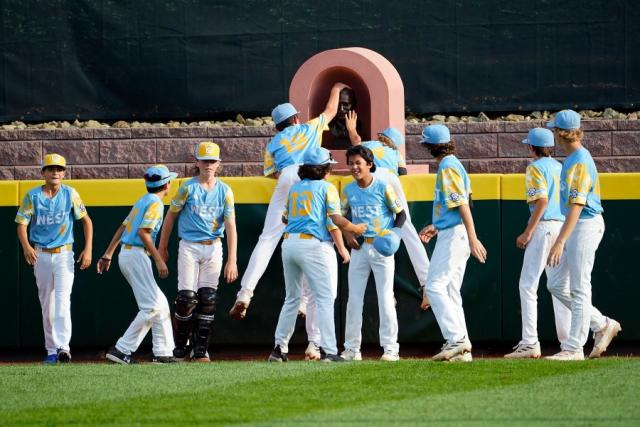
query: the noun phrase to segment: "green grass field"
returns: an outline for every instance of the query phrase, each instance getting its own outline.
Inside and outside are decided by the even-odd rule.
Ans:
[[[171,425],[244,424],[361,425],[417,424],[477,426],[512,425],[598,425],[607,426],[640,425],[640,359],[608,358],[594,361],[570,362],[479,360],[468,364],[449,364],[407,359],[397,363],[370,362],[331,364],[300,362],[273,364],[253,362],[219,362],[208,364],[155,365],[147,364],[128,366],[100,364],[0,366],[0,425],[46,425],[65,424],[88,425]]]

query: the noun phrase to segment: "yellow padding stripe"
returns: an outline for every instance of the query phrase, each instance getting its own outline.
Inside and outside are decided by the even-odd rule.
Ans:
[[[220,179],[230,186],[234,195],[235,203],[246,204],[252,203],[259,204],[268,204],[272,194],[277,184],[277,180],[270,178],[265,178],[257,177],[253,178],[243,177],[225,177]]]
[[[523,174],[508,174],[502,175],[501,184],[501,198],[504,200],[525,200],[525,185],[524,187],[525,175]]]
[[[18,199],[19,191],[19,185],[17,181],[0,181],[0,206],[12,206],[14,207],[19,205],[19,197]]]

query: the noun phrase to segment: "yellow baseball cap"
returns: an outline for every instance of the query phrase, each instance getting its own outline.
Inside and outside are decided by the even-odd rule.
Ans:
[[[211,141],[203,141],[198,144],[195,151],[195,155],[196,159],[201,160],[213,160],[220,161],[220,150],[219,146],[215,143]]]
[[[43,169],[50,166],[58,166],[63,168],[66,169],[66,161],[64,157],[58,154],[52,153],[53,154],[48,154],[44,156],[43,164],[42,165],[42,169]]]

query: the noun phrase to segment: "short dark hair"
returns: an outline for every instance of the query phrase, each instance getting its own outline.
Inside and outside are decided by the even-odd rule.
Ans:
[[[551,147],[546,147],[530,146],[537,157],[550,157],[551,155]]]
[[[295,118],[297,118],[298,114],[295,114],[275,125],[277,131],[279,132],[294,124],[293,122]]]
[[[455,154],[455,147],[454,142],[452,139],[449,143],[433,144],[424,144],[430,152],[434,158],[438,158],[453,154]]]
[[[145,187],[147,188],[147,192],[150,193],[154,194],[164,190],[166,189],[169,183],[164,184],[164,185],[156,187]]]
[[[300,166],[298,171],[298,175],[300,179],[321,180],[325,177],[327,173],[331,171],[332,164],[328,163],[323,165],[306,165],[304,164]]]
[[[374,157],[373,153],[369,148],[362,145],[357,145],[349,148],[346,152],[347,163],[350,157],[358,155],[364,159],[367,163],[372,165],[370,171],[371,173],[375,172],[376,168],[374,161]]]
[[[163,177],[157,174],[150,175],[146,173],[145,173],[144,177],[145,183],[152,183],[160,181],[164,178]],[[157,193],[163,190],[167,187],[168,183],[165,184],[160,186],[154,187],[149,187],[147,184],[147,189],[148,193]]]

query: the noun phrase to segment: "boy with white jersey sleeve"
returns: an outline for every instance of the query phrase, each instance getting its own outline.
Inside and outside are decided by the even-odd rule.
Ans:
[[[511,353],[504,355],[507,359],[524,358],[540,358],[541,352],[537,330],[537,291],[540,277],[545,270],[547,277],[548,287],[562,286],[555,283],[568,282],[568,271],[564,264],[553,267],[545,266],[549,252],[561,228],[564,218],[560,210],[559,193],[559,181],[562,164],[549,156],[554,143],[553,133],[547,129],[536,128],[529,131],[527,138],[521,142],[526,144],[534,160],[526,169],[525,182],[526,198],[531,215],[526,228],[516,239],[517,247],[525,250],[519,284],[521,306],[522,330],[521,340]],[[552,297],[557,335],[562,344],[568,337],[571,313],[556,297]]]
[[[222,236],[227,231],[228,260],[225,269],[225,278],[228,283],[233,281],[239,276],[236,263],[237,247],[237,234],[236,230],[233,192],[228,185],[215,177],[220,164],[220,150],[218,145],[210,141],[203,141],[195,147],[196,168],[197,176],[187,180],[182,184],[173,199],[162,228],[160,239],[159,250],[166,263],[168,259],[168,243],[176,218],[179,217],[178,290],[175,302],[174,325],[174,338],[176,346],[172,353],[178,359],[186,359],[192,350],[192,361],[209,362],[208,350],[216,307],[218,285],[223,263]]]
[[[379,330],[380,344],[384,350],[381,360],[388,361],[399,361],[399,346],[397,341],[398,325],[393,292],[395,261],[393,256],[386,256],[377,251],[373,244],[376,237],[387,233],[390,229],[402,227],[406,219],[406,215],[393,187],[372,175],[376,170],[373,154],[370,149],[360,145],[347,149],[347,163],[355,181],[346,185],[343,190],[342,207],[345,216],[349,213],[354,224],[366,225],[366,231],[361,244],[350,232],[345,232],[345,240],[352,249],[348,277],[349,291],[346,315],[345,340],[345,349],[341,356],[347,360],[361,360],[362,322],[364,296],[369,276],[373,270],[378,301],[380,323]]]
[[[284,225],[281,221],[282,214],[289,190],[293,184],[299,181],[297,173],[299,165],[302,164],[306,151],[320,146],[323,131],[328,129],[328,124],[335,116],[337,112],[340,91],[347,86],[341,83],[335,83],[332,88],[324,111],[317,117],[306,123],[301,123],[297,111],[294,106],[288,103],[278,105],[272,112],[272,117],[278,132],[270,141],[265,149],[264,168],[264,176],[277,179],[277,184],[269,203],[262,232],[253,251],[241,281],[241,288],[237,295],[236,301],[229,313],[232,318],[239,320],[244,318],[255,288],[267,267],[284,230]]]
[[[352,145],[362,145],[370,149],[374,155],[374,162],[376,166],[375,177],[392,186],[401,203],[407,219],[400,230],[400,235],[406,247],[408,255],[420,284],[423,300],[420,307],[424,310],[428,309],[429,305],[426,295],[425,288],[429,265],[429,259],[425,248],[420,239],[411,219],[408,203],[398,176],[406,174],[406,165],[403,154],[397,149],[404,144],[404,137],[398,129],[391,127],[379,132],[377,141],[362,141],[356,129],[357,115],[354,111],[347,112],[346,125]]]
[[[169,191],[170,181],[176,178],[177,174],[170,172],[165,165],[156,165],[147,169],[144,178],[148,192],[135,203],[127,217],[117,230],[104,254],[97,264],[98,275],[109,270],[116,247],[121,243],[121,249],[118,257],[120,270],[131,287],[140,310],[124,334],[106,354],[106,358],[114,363],[127,364],[132,363],[131,354],[135,352],[150,329],[152,333],[153,353],[153,361],[157,363],[172,363],[177,362],[172,355],[174,347],[169,307],[166,297],[155,281],[149,255],[154,259],[160,278],[167,278],[168,269],[155,245],[155,239],[162,225],[164,209],[162,199]]]
[[[16,215],[17,233],[27,263],[33,266],[42,312],[43,327],[47,356],[44,363],[71,362],[70,343],[72,327],[71,323],[70,300],[74,278],[73,229],[73,219],[82,221],[85,240],[85,246],[78,260],[82,271],[91,265],[93,226],[78,192],[73,188],[62,184],[66,169],[65,158],[57,154],[46,154],[43,160],[42,174],[45,184],[28,191]],[[27,227],[30,231],[27,238]]]
[[[432,223],[420,231],[421,240],[426,243],[437,233],[438,237],[431,261],[427,282],[427,292],[431,306],[443,336],[446,341],[440,353],[433,356],[433,360],[442,361],[472,361],[471,344],[468,335],[460,291],[468,258],[471,254],[484,264],[487,255],[484,246],[477,238],[469,204],[471,200],[471,184],[465,169],[458,159],[454,156],[455,146],[450,136],[449,129],[443,125],[430,125],[423,130],[420,142],[428,148],[432,156],[437,159],[439,166],[436,178]]]
[[[594,346],[589,358],[598,358],[606,350],[611,341],[621,330],[620,324],[615,320],[605,317],[592,305],[591,276],[596,252],[604,233],[603,209],[601,204],[599,178],[595,164],[589,152],[581,144],[583,133],[580,127],[580,115],[573,110],[562,110],[555,117],[546,127],[553,128],[556,141],[567,155],[561,170],[560,205],[565,221],[550,251],[547,263],[553,267],[560,264],[564,253],[569,272],[569,283],[558,284],[549,290],[571,311],[571,325],[568,339],[562,344],[560,352],[546,358],[552,360],[584,360],[583,348],[587,340],[590,326],[594,331]]]
[[[320,332],[319,344],[322,362],[342,362],[337,350],[334,320],[334,303],[337,293],[337,264],[331,240],[335,240],[341,252],[345,251],[344,247],[340,248],[341,237],[335,227],[358,234],[364,233],[365,225],[356,226],[341,216],[339,196],[336,187],[324,179],[329,175],[333,162],[330,152],[323,148],[318,147],[305,153],[304,164],[300,167],[299,174],[302,180],[291,187],[282,220],[286,223],[285,238],[282,247],[282,256],[285,279],[286,296],[279,318],[275,336],[275,347],[269,357],[269,362],[287,362],[288,344],[293,333],[300,303],[303,275],[306,279],[317,309],[317,321]]]

